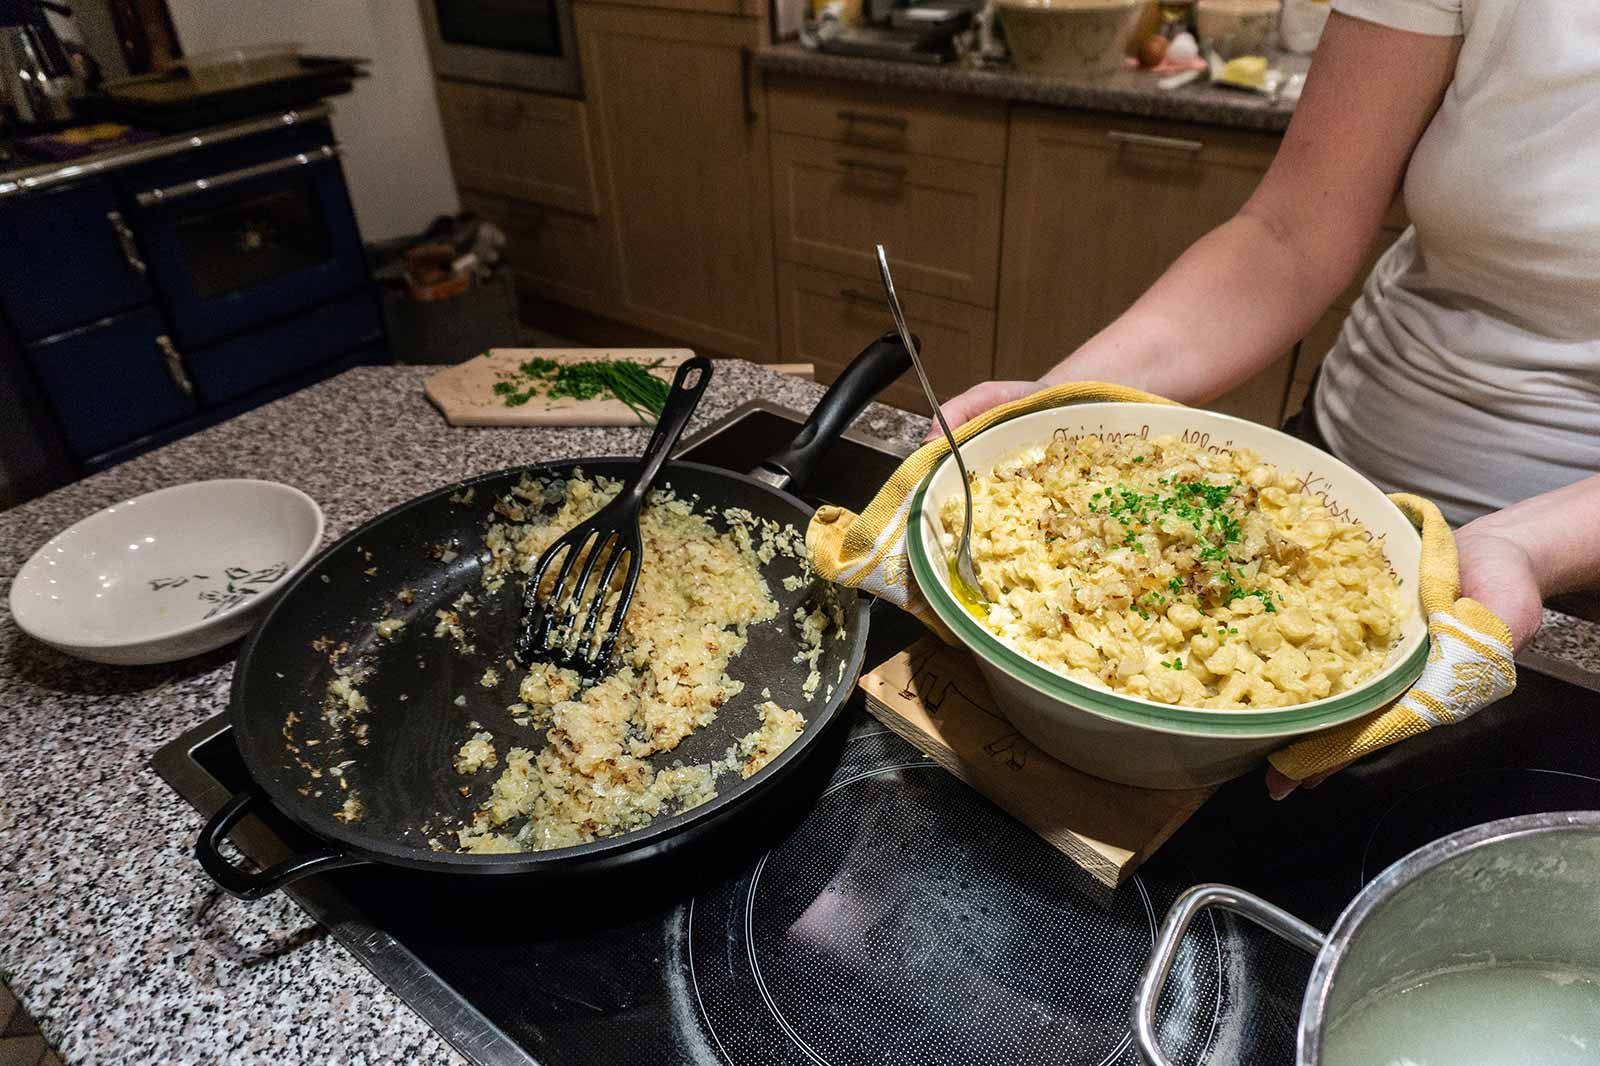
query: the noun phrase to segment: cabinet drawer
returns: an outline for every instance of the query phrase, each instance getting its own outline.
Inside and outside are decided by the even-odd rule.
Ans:
[[[773,78],[768,93],[771,127],[776,131],[809,136],[845,144],[958,159],[997,166],[1003,164],[1006,148],[1006,111],[1005,104],[940,95],[935,106],[926,97],[874,87],[869,92],[836,83]]]
[[[183,357],[200,402],[206,406],[220,404],[381,339],[382,329],[375,294],[364,286],[351,295],[302,314],[208,348],[184,353]]]
[[[80,459],[130,441],[192,414],[197,406],[178,374],[167,366],[165,324],[156,309],[147,307],[47,340],[28,349],[28,357],[51,404],[72,452]]]
[[[7,260],[0,270],[0,306],[22,340],[33,340],[91,323],[150,300],[144,256],[110,184],[93,180],[52,192],[21,196],[0,203],[0,254]]]
[[[494,196],[461,192],[462,207],[498,225],[507,232],[506,261],[521,280],[551,299],[602,315],[614,305],[614,261],[610,241],[611,228],[596,218]]]
[[[987,308],[995,305],[1003,179],[1000,168],[947,159],[880,151],[791,135],[773,135],[772,146],[778,258],[846,273],[875,282],[878,276],[873,243],[885,243],[897,282],[910,289]]]
[[[779,313],[783,356],[786,361],[815,363],[818,382],[831,382],[860,350],[893,325],[876,280],[868,285],[853,277],[781,261],[778,265]],[[949,397],[992,376],[994,336],[993,312],[897,287],[908,319],[921,342],[921,352],[933,386],[941,398]],[[907,374],[886,389],[879,399],[904,409],[930,413],[914,375]]]
[[[585,103],[578,100],[481,85],[441,80],[437,84],[446,141],[458,183],[465,188],[501,193],[592,216],[599,212]]]

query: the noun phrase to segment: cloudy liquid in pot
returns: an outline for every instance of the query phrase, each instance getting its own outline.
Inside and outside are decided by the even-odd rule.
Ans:
[[[1369,998],[1331,1026],[1326,1037],[1321,1066],[1592,1066],[1600,1063],[1600,972],[1565,969],[1544,964],[1515,964],[1471,967],[1436,973],[1394,991]]]

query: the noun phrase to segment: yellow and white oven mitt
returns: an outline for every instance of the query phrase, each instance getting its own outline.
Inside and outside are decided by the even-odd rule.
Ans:
[[[1461,721],[1514,690],[1516,679],[1510,633],[1504,622],[1476,600],[1460,596],[1459,567],[1453,534],[1435,504],[1411,494],[1393,494],[1390,498],[1421,532],[1422,546],[1419,583],[1431,644],[1424,670],[1414,685],[1394,702],[1358,720],[1314,734],[1274,752],[1268,761],[1288,778],[1299,781],[1330,770],[1429,729]],[[925,445],[908,457],[860,515],[835,505],[819,508],[808,527],[807,542],[812,569],[831,581],[865,590],[912,613],[949,644],[957,643],[923,597],[908,567],[906,539],[910,502],[921,483],[949,452],[940,438]],[[1102,383],[1071,383],[1052,387],[990,410],[954,430],[962,442],[993,425],[1020,414],[1051,407],[1090,402],[1141,402],[1171,404],[1169,400],[1130,388]]]

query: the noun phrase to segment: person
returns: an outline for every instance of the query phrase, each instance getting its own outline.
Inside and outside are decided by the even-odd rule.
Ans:
[[[1202,404],[1253,376],[1298,341],[1359,271],[1401,182],[1412,225],[1372,269],[1295,427],[1389,491],[1414,491],[1435,501],[1457,529],[1463,590],[1505,619],[1519,648],[1538,630],[1545,598],[1600,586],[1600,197],[1600,3],[1557,0],[1335,0],[1300,101],[1272,165],[1240,212],[1189,248],[1132,307],[1037,381],[990,381],[943,405],[951,425],[1047,385],[1079,380],[1115,381],[1190,404]]]

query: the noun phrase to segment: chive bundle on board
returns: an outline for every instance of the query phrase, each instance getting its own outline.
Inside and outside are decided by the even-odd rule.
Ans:
[[[650,370],[664,365],[659,360],[648,364],[625,359],[612,361],[600,360],[564,363],[544,358],[536,358],[524,362],[504,380],[494,384],[494,392],[502,397],[506,406],[521,406],[538,394],[552,399],[566,397],[580,400],[609,395],[621,401],[646,421],[653,421],[660,415],[670,390],[668,384],[651,374]]]

